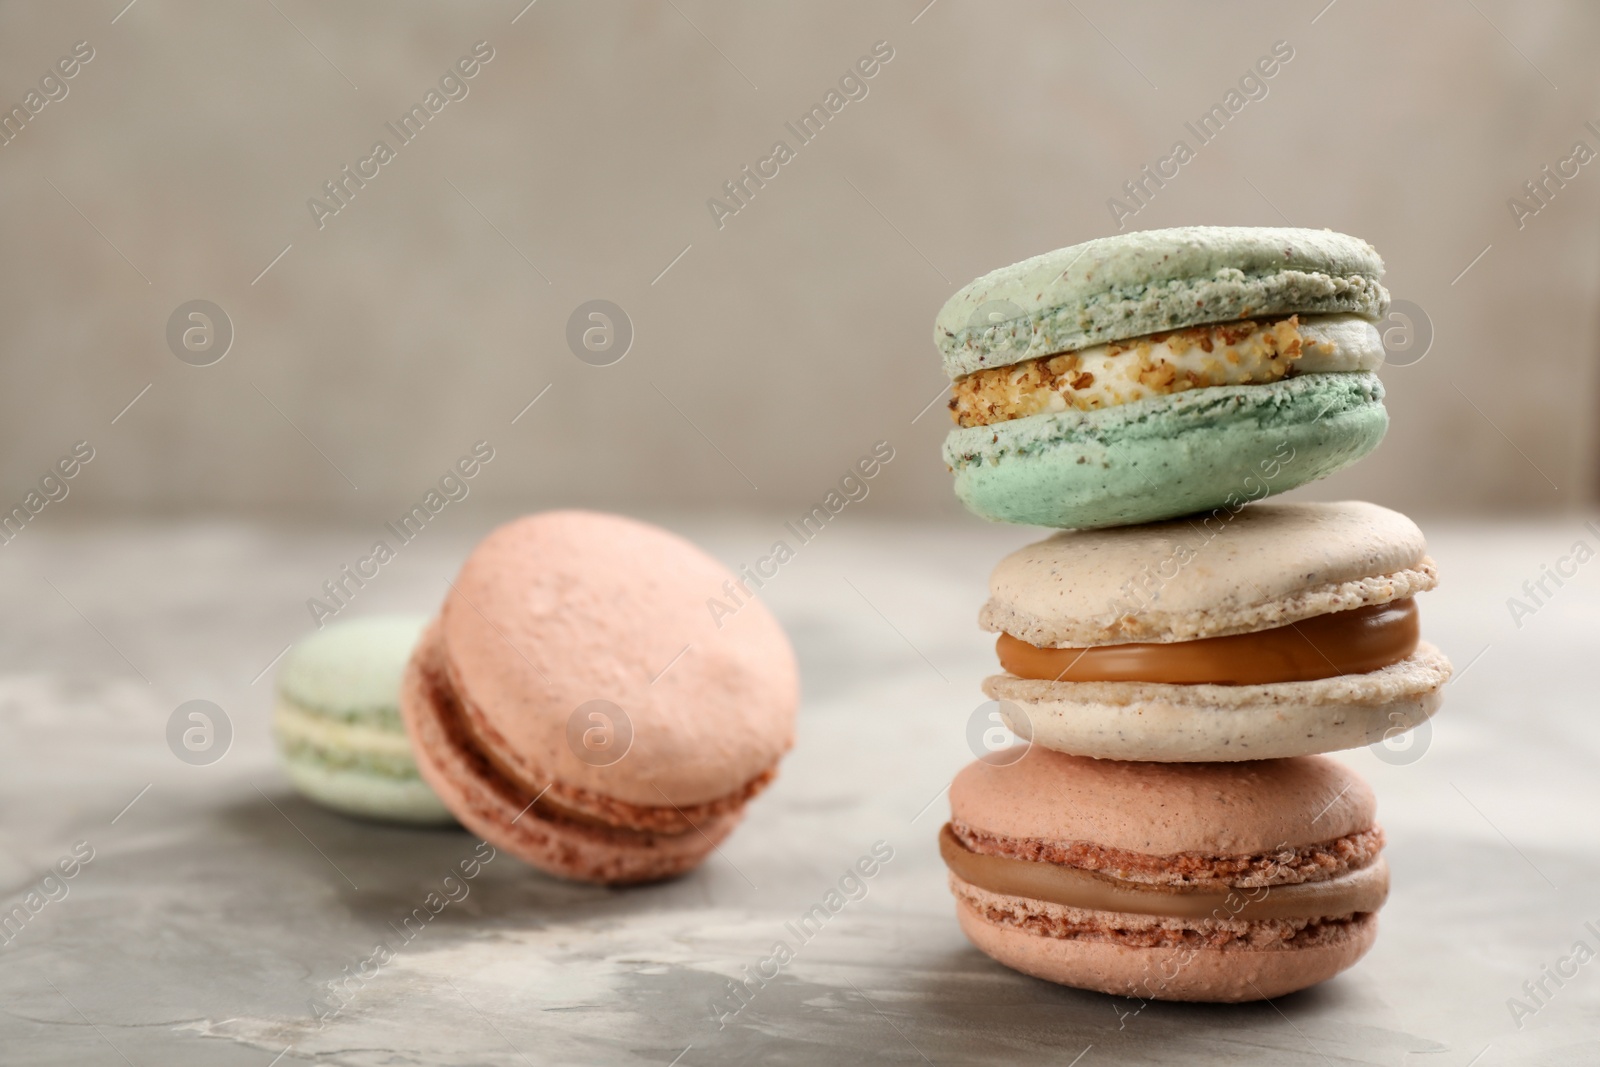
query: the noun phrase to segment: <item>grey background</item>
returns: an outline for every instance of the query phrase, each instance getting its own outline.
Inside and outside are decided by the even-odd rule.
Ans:
[[[0,6],[0,101],[14,103],[79,39],[96,57],[0,156],[0,359],[0,500],[19,496],[76,439],[90,439],[98,456],[61,510],[387,516],[407,507],[478,438],[509,456],[472,487],[476,503],[504,514],[561,504],[785,513],[813,503],[874,440],[889,439],[903,458],[873,487],[878,515],[958,515],[936,447],[949,426],[938,406],[916,420],[944,381],[929,336],[937,307],[972,276],[1031,254],[1117,230],[1105,204],[1282,39],[1295,56],[1129,226],[1217,223],[1322,225],[1366,237],[1386,256],[1390,289],[1428,310],[1437,338],[1426,361],[1386,372],[1394,428],[1380,453],[1307,494],[1367,497],[1421,514],[1574,509],[1595,497],[1597,167],[1587,167],[1520,231],[1505,202],[1582,137],[1595,147],[1598,8],[1581,3],[1074,3],[654,3],[424,4],[112,0]],[[496,58],[320,232],[306,205],[480,39]],[[895,57],[795,160],[719,231],[705,203],[779,137],[880,39]],[[237,330],[231,353],[211,368],[179,363],[163,340],[169,313],[192,298],[219,303]],[[569,313],[597,297],[623,306],[637,331],[630,354],[610,368],[580,363],[564,343]],[[551,391],[513,427],[510,420],[547,385]]]

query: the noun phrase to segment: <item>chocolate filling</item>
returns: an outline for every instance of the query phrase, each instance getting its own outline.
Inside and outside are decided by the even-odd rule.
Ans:
[[[1407,599],[1318,616],[1292,624],[1256,632],[1169,643],[1130,643],[1077,648],[1040,648],[1005,633],[995,645],[1003,669],[1019,678],[1072,682],[1142,682],[1168,684],[1256,685],[1317,680],[1347,674],[1367,673],[1402,661],[1415,652],[1421,633],[1414,599]]]
[[[1037,936],[1068,940],[1108,942],[1132,948],[1246,950],[1289,950],[1340,944],[1361,936],[1376,920],[1375,913],[1359,913],[1334,917],[1248,921],[1203,919],[1186,921],[1115,913],[1077,913],[1035,904],[1022,899],[998,896],[969,884],[951,886],[958,897],[988,922],[1021,930]]]
[[[957,821],[950,824],[953,833],[968,851],[1033,862],[1042,862],[1107,873],[1123,881],[1169,885],[1252,887],[1324,880],[1374,863],[1384,844],[1383,831],[1377,826],[1328,841],[1291,847],[1286,844],[1270,852],[1228,855],[1194,852],[1165,855],[1151,855],[1091,843],[1016,838],[980,830]]]
[[[1315,919],[1376,911],[1387,897],[1389,870],[1381,858],[1369,866],[1327,880],[1248,888],[1230,886],[1196,887],[1130,882],[1070,866],[982,854],[965,848],[947,823],[940,835],[940,854],[951,871],[963,881],[994,893],[1037,900],[1083,910],[1176,918],[1250,921]]]

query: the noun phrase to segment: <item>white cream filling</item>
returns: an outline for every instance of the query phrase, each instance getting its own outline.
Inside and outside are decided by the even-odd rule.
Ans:
[[[957,383],[952,409],[961,425],[978,425],[1044,413],[1093,410],[1205,387],[1268,383],[1303,374],[1375,371],[1385,359],[1377,325],[1355,314],[1329,314],[1259,322],[1218,324],[1110,343],[975,374]]]
[[[1295,363],[1296,373],[1342,373],[1375,371],[1382,367],[1385,357],[1380,331],[1372,321],[1353,314],[1301,316],[1299,329],[1304,342],[1301,358]]]
[[[280,701],[274,709],[273,727],[280,740],[286,744],[301,743],[325,750],[350,752],[374,756],[412,760],[412,753],[406,733],[380,729],[367,725],[347,723],[308,713],[290,704]]]
[[[1158,342],[1133,341],[1103,344],[1075,353],[1079,362],[1077,375],[1092,374],[1092,382],[1067,394],[1052,392],[1046,411],[1095,409],[1172,393],[1174,389],[1145,381],[1152,365],[1169,364],[1177,376],[1203,377],[1208,385],[1231,385],[1269,382],[1293,375],[1313,373],[1341,373],[1376,370],[1383,362],[1382,339],[1374,323],[1352,314],[1301,317],[1298,328],[1303,342],[1300,358],[1290,361],[1260,341],[1260,332],[1232,346],[1216,346],[1209,352],[1171,337]]]

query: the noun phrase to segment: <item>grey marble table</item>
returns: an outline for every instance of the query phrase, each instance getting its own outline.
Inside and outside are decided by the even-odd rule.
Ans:
[[[1525,526],[1429,525],[1446,583],[1424,599],[1424,627],[1462,669],[1419,759],[1388,763],[1365,749],[1344,756],[1377,786],[1395,884],[1376,949],[1354,970],[1320,988],[1270,1003],[1240,1006],[1148,1005],[1053,987],[1004,970],[969,947],[957,929],[935,847],[948,777],[970,757],[963,734],[993,653],[973,622],[989,565],[1031,533],[972,522],[950,527],[879,525],[863,513],[806,545],[765,592],[797,644],[806,690],[797,746],[742,828],[702,869],[674,883],[616,892],[559,883],[500,856],[406,938],[399,931],[475,843],[464,831],[406,831],[342,819],[299,800],[275,767],[267,734],[273,657],[309,627],[304,599],[370,543],[375,530],[229,523],[38,523],[0,551],[5,610],[0,615],[0,888],[6,910],[28,899],[61,860],[73,871],[0,946],[0,1062],[37,1064],[693,1064],[726,1063],[1377,1064],[1452,1067],[1600,1062],[1600,962],[1574,962],[1575,941],[1600,949],[1600,723],[1595,697],[1600,630],[1600,563],[1587,563],[1520,619],[1506,601],[1591,534],[1578,517]],[[485,523],[460,515],[429,529],[362,592],[350,612],[431,608]],[[197,697],[225,708],[235,736],[224,759],[199,767],[175,759],[164,737],[174,707]],[[798,943],[788,927],[879,841],[894,855],[815,936]],[[778,520],[675,524],[732,563],[754,559],[780,534]],[[778,939],[798,946],[794,958],[737,1014],[727,1015],[729,982],[769,955]]]

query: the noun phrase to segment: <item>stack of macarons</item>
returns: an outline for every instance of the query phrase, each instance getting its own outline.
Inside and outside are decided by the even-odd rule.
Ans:
[[[1378,323],[1388,307],[1380,257],[1363,241],[1326,230],[1192,227],[1098,239],[998,270],[964,287],[941,310],[934,335],[953,385],[954,428],[944,447],[960,498],[981,517],[1061,529],[997,565],[979,623],[995,634],[1001,671],[984,683],[996,713],[1025,744],[986,754],[956,777],[940,845],[963,930],[977,947],[1011,968],[1067,985],[1148,999],[1235,1001],[1269,998],[1323,981],[1354,963],[1371,946],[1389,881],[1372,792],[1357,774],[1322,754],[1372,744],[1414,728],[1435,713],[1451,664],[1420,636],[1415,596],[1438,582],[1422,533],[1407,517],[1373,504],[1257,502],[1345,467],[1377,447],[1385,431]]]

